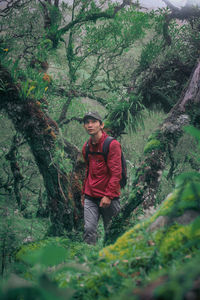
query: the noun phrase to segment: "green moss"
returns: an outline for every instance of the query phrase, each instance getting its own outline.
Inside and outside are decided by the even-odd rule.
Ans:
[[[139,257],[140,263],[135,265],[143,265],[142,259],[146,257],[146,261],[150,260],[155,250],[158,252],[161,262],[165,262],[169,261],[178,255],[180,257],[191,252],[191,244],[194,249],[198,246],[200,238],[200,216],[187,225],[176,224],[176,217],[182,215],[187,209],[199,210],[199,199],[200,197],[199,190],[194,188],[194,181],[189,181],[184,186],[180,186],[173,191],[166,199],[154,215],[143,222],[138,224],[128,231],[117,240],[116,243],[105,248],[100,253],[100,257],[104,257],[108,261],[122,260],[126,259],[132,261]],[[169,216],[169,224],[161,228],[154,231],[153,233],[148,231],[149,225],[156,221],[159,216]]]
[[[46,247],[50,243],[54,243],[63,246],[66,250],[66,254],[64,258],[64,265],[52,278],[57,282],[60,287],[73,287],[76,292],[75,298],[80,299],[110,299],[111,295],[117,295],[122,291],[126,289],[126,284],[129,284],[132,278],[139,280],[147,278],[147,274],[158,272],[161,268],[166,271],[170,266],[183,261],[188,257],[199,253],[200,245],[200,216],[193,219],[188,224],[184,225],[178,223],[179,218],[187,209],[199,210],[200,189],[198,187],[200,179],[190,180],[186,182],[184,177],[183,184],[180,182],[157,210],[155,214],[144,221],[137,224],[123,235],[113,244],[105,248],[98,253],[99,248],[79,243],[74,243],[68,239],[56,238],[50,239],[22,247],[18,254],[18,258],[22,260],[27,253],[35,252],[39,249]],[[150,225],[156,221],[161,216],[167,216],[168,224],[150,230]],[[76,265],[72,264],[75,258]]]
[[[161,147],[161,142],[157,139],[152,139],[145,145],[144,150],[144,154],[151,152],[153,150],[162,148]]]
[[[174,209],[174,205],[177,198],[177,191],[172,192],[174,193],[169,194],[165,200],[166,201],[163,201],[161,205],[157,210],[155,214],[150,218],[150,222],[152,223],[160,216],[166,216],[170,214]]]
[[[160,131],[158,130],[154,132],[148,137],[148,142],[154,139],[158,139],[159,135],[160,135]]]
[[[174,224],[169,226],[167,230],[162,229],[157,231],[155,235],[155,239],[156,245],[158,245],[160,257],[162,263],[166,263],[177,257],[182,257],[188,254],[191,254],[193,250],[197,249],[200,245],[200,216],[194,220],[194,221],[187,225]]]
[[[184,184],[184,187],[179,187],[174,189],[173,193],[169,194],[165,200],[157,211],[151,218],[150,221],[151,223],[155,221],[159,216],[169,216],[173,215],[175,216],[179,216],[183,214],[185,210],[191,209],[195,210],[200,211],[199,201],[200,197],[200,190],[196,188],[194,188],[194,182],[188,182]],[[200,181],[195,183],[197,184],[196,185],[200,187]]]
[[[116,243],[105,248],[100,252],[100,257],[102,258],[106,258],[107,261],[113,261],[118,260],[131,259],[135,257],[137,257],[137,265],[139,265],[139,261],[142,262],[143,258],[145,259],[151,255],[153,251],[153,247],[148,244],[148,240],[152,238],[150,232],[145,238],[145,231],[148,224],[148,222],[142,222],[142,223],[135,225],[132,229],[128,231],[117,240]]]

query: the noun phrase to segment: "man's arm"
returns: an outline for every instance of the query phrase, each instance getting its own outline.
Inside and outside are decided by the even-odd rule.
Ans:
[[[86,150],[85,152],[86,144],[88,142],[85,142],[84,146],[83,144],[82,153],[83,157],[86,164],[85,174],[85,178],[84,178],[82,190],[81,201],[82,206],[84,206],[85,194],[85,188],[88,172],[88,164],[85,157],[86,157]]]
[[[104,197],[102,198],[101,203],[100,205],[104,203],[106,207],[110,205],[111,201],[114,197],[118,197],[120,193],[120,184],[122,168],[121,163],[121,147],[120,143],[116,140],[113,140],[110,145],[107,160],[107,164],[109,171],[110,175],[110,179],[107,186]]]

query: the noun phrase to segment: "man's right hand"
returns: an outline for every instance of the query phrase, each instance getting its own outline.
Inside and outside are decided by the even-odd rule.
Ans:
[[[84,205],[85,195],[82,195],[81,198],[81,203],[83,207]]]

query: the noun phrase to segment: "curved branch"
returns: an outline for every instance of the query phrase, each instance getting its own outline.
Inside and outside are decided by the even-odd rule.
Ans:
[[[163,1],[167,6],[170,9],[171,13],[166,15],[165,18],[165,22],[163,26],[163,36],[168,46],[171,45],[171,38],[168,31],[169,24],[172,19],[187,20],[188,20],[191,18],[198,17],[196,18],[200,17],[200,8],[199,8],[196,6],[189,5],[187,2],[184,7],[180,8],[180,9],[175,6],[168,0],[163,0]]]
[[[187,110],[188,106],[192,103],[197,104],[195,103],[199,103],[200,99],[200,57],[198,61],[198,62],[193,72],[192,73],[187,90],[184,90],[182,96],[178,102],[173,108],[170,113],[176,115],[182,113],[183,113]]]
[[[146,148],[145,158],[137,169],[136,172],[136,179],[132,184],[133,190],[129,199],[122,209],[119,215],[114,217],[107,230],[105,240],[106,244],[113,243],[116,239],[123,231],[125,229],[126,223],[133,211],[138,205],[142,203],[144,207],[149,207],[155,204],[156,195],[160,182],[160,178],[164,169],[168,155],[166,150],[169,143],[174,147],[176,146],[179,139],[183,132],[183,126],[187,125],[190,121],[191,108],[197,104],[199,108],[200,98],[200,60],[199,60],[192,74],[187,87],[183,92],[180,99],[170,112],[168,116],[161,125],[159,129],[155,133],[153,139],[149,141],[145,148]],[[156,141],[155,148],[152,144],[151,141]]]
[[[75,97],[89,98],[96,101],[102,105],[104,106],[107,102],[104,98],[93,95],[92,91],[91,93],[77,90],[66,90],[65,88],[61,87],[57,87],[56,89],[51,92],[57,95],[64,97],[66,97],[70,100],[63,104],[61,113],[57,121],[60,127],[64,124],[68,124],[71,120],[65,120],[69,102],[72,98]],[[79,118],[77,118],[77,121],[80,122]]]
[[[31,2],[33,0],[28,0],[24,1],[20,0],[13,0],[11,1],[2,1],[1,7],[0,10],[0,15],[1,17],[5,17],[9,15],[10,12],[14,9],[20,9],[22,8]]]
[[[109,12],[111,11],[109,10],[102,12],[94,13],[83,16],[82,15],[77,18],[78,19],[73,20],[65,26],[58,30],[58,34],[60,37],[72,28],[77,24],[79,24],[91,21],[95,22],[96,21],[101,18],[110,19],[114,18],[115,15],[123,8],[128,5],[136,5],[137,7],[137,0],[135,4],[131,3],[131,0],[123,0],[122,4],[118,6],[115,7],[113,12]]]
[[[163,1],[168,7],[171,11],[175,11],[180,10],[175,6],[171,3],[171,2],[167,0],[163,0]]]
[[[62,124],[66,124],[64,125],[68,124],[73,121],[78,121],[76,122],[82,123],[82,121],[83,119],[79,117],[71,117],[73,118],[63,120]]]
[[[180,9],[173,5],[170,1],[166,0],[163,0],[163,1],[168,7],[171,11],[171,14],[168,15],[169,18],[172,19],[176,18],[181,20],[188,19],[192,17],[200,17],[200,8],[197,6],[186,4],[184,7],[180,8]]]

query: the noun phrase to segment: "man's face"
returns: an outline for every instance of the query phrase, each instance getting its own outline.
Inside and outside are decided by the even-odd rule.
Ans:
[[[96,135],[103,130],[104,125],[102,124],[104,123],[100,123],[100,121],[93,118],[90,118],[86,119],[84,123],[84,127],[88,134],[92,136]]]

